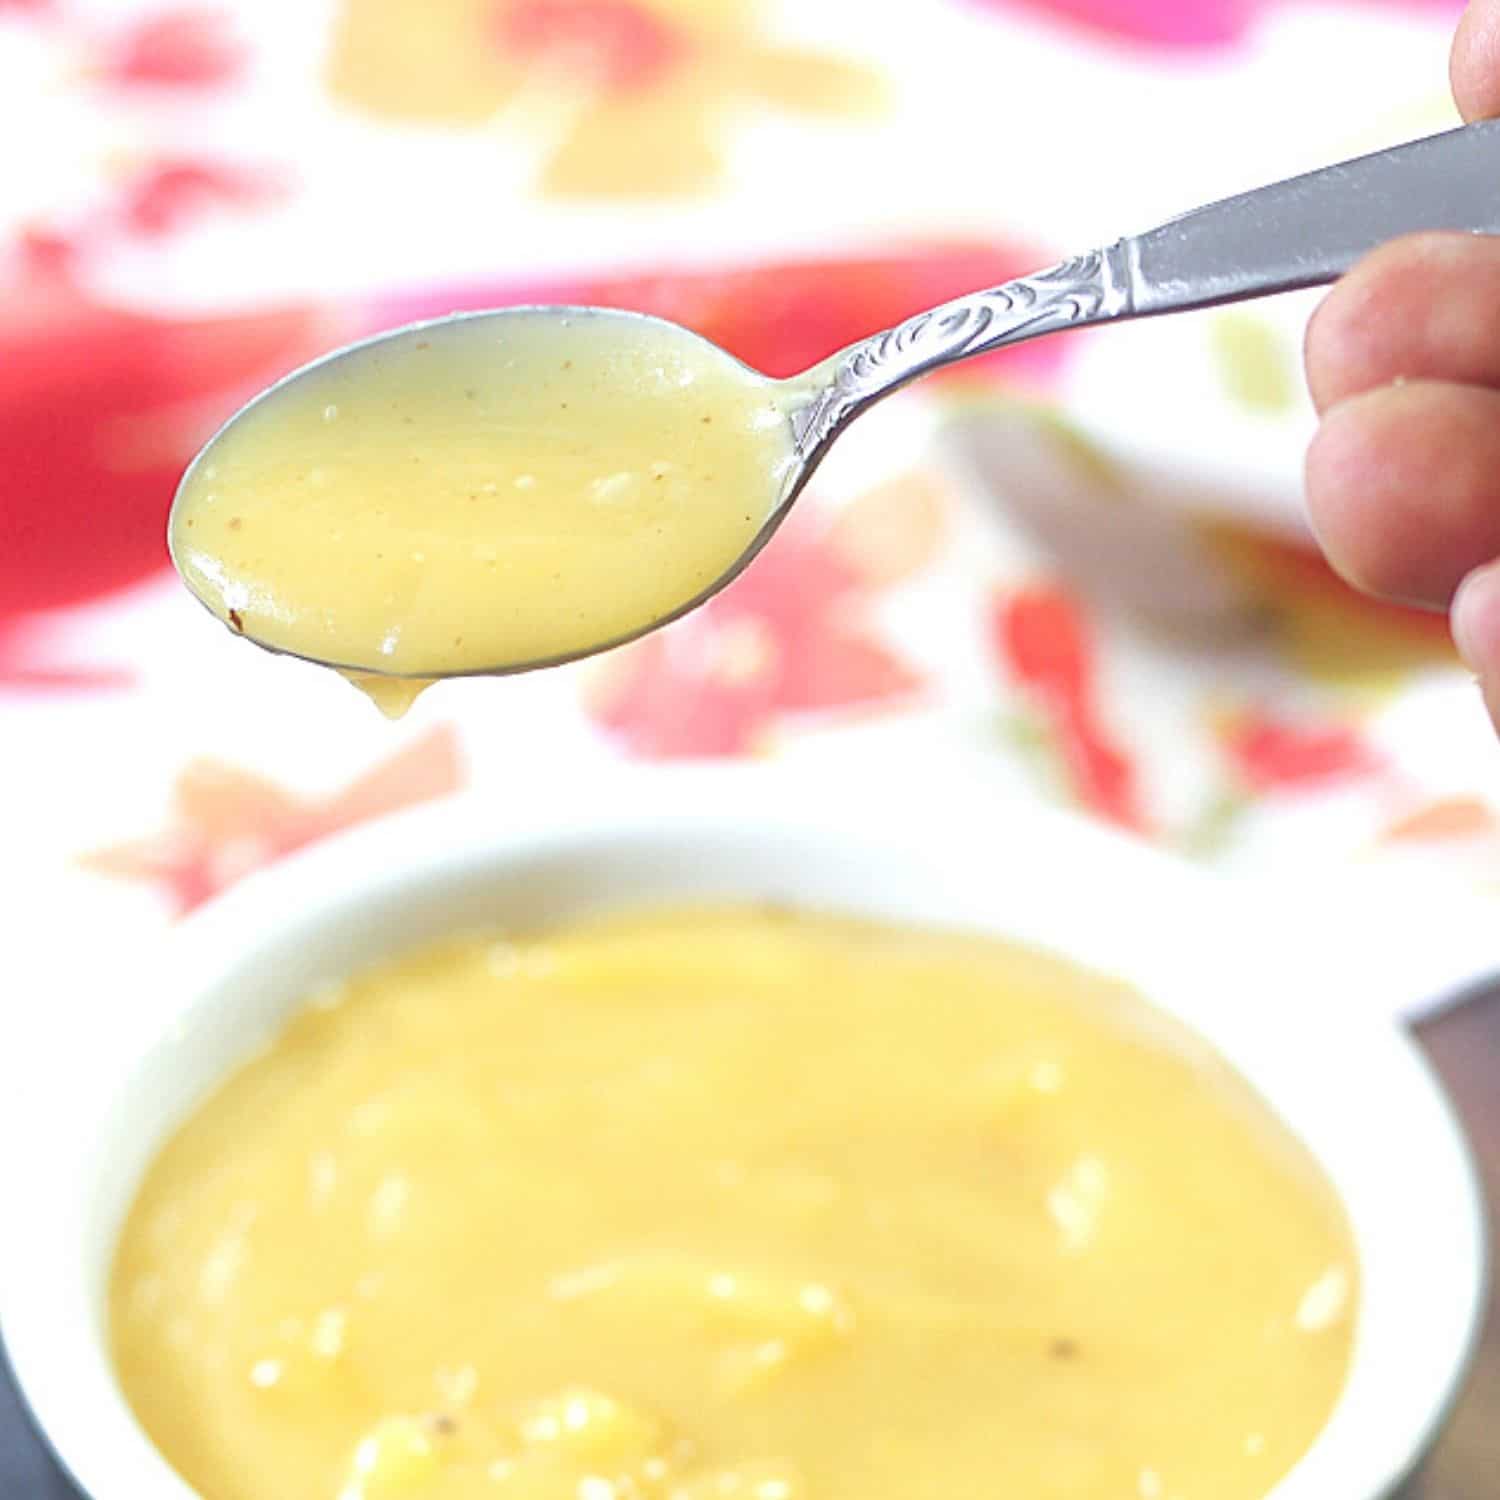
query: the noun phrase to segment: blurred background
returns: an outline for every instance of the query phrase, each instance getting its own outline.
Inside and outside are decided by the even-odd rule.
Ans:
[[[4,843],[16,995],[86,994],[101,1039],[131,998],[117,984],[180,916],[254,868],[353,822],[467,787],[505,801],[615,760],[758,757],[797,767],[888,766],[894,779],[967,774],[985,794],[1054,799],[1236,878],[1381,881],[1430,905],[1500,898],[1500,821],[1493,736],[1439,618],[1368,604],[1339,583],[1313,550],[1299,508],[1301,453],[1313,426],[1298,363],[1309,297],[1059,339],[990,358],[899,396],[844,439],[785,532],[738,585],[674,627],[593,663],[517,681],[439,685],[397,726],[331,675],[255,652],[214,626],[172,579],[162,537],[176,477],[214,426],[266,382],[333,345],[420,316],[520,301],[590,301],[683,321],[766,372],[784,375],[924,306],[1045,264],[1215,197],[1455,123],[1445,68],[1458,0],[320,0],[183,6],[132,0],[0,0],[0,718]],[[1500,1013],[1484,998],[1429,1025],[1428,1039],[1482,1110],[1500,1059]],[[1453,1496],[1491,1495],[1500,1463],[1500,1372],[1489,1370],[1439,1474]],[[1395,937],[1413,974],[1427,961],[1420,917]],[[30,1008],[26,1026],[78,1023],[78,1002]],[[56,1082],[20,1069],[12,1101]],[[1472,1117],[1500,1158],[1500,1121]]]

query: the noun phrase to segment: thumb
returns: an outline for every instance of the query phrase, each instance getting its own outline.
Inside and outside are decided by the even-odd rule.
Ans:
[[[1450,58],[1450,76],[1455,102],[1466,121],[1500,117],[1500,0],[1471,0],[1458,26]]]

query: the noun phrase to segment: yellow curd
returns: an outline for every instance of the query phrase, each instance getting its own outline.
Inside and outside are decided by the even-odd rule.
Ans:
[[[1000,943],[747,909],[625,915],[522,941],[468,938],[415,953],[322,994],[193,1114],[152,1165],[122,1234],[109,1305],[123,1389],[155,1442],[205,1500],[1260,1500],[1312,1441],[1345,1380],[1357,1296],[1355,1255],[1339,1203],[1305,1152],[1237,1076],[1122,987],[1057,959]]]
[[[187,474],[170,522],[172,555],[188,587],[230,627],[266,646],[339,666],[389,712],[399,712],[433,677],[521,668],[589,651],[641,632],[690,603],[730,570],[773,513],[791,460],[792,436],[781,388],[684,330],[626,313],[517,313],[420,326],[309,369],[267,393],[219,436]]]

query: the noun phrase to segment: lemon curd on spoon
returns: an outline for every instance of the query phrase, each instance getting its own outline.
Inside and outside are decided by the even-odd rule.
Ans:
[[[740,908],[626,913],[522,940],[459,938],[383,964],[318,997],[188,1119],[151,1166],[123,1231],[112,1278],[110,1318],[121,1385],[150,1436],[203,1500],[1262,1500],[1319,1433],[1346,1377],[1359,1294],[1355,1252],[1340,1203],[1309,1156],[1235,1072],[1122,986],[1059,959],[996,941]]]
[[[687,331],[645,316],[596,310],[522,309],[422,324],[320,361],[272,388],[224,428],[185,475],[169,524],[173,559],[191,591],[230,627],[262,645],[338,667],[389,712],[399,712],[430,679],[543,665],[628,639],[688,606],[736,565],[776,509],[793,451],[783,389]]]

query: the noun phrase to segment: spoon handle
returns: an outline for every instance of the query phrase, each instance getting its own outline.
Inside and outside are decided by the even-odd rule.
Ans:
[[[1143,234],[1130,236],[1036,273],[931,309],[839,353],[811,374],[812,399],[794,418],[799,451],[810,464],[843,426],[869,404],[932,369],[1049,333],[1107,321],[1199,308],[1329,283],[1377,245],[1407,232],[1440,229],[1500,234],[1500,121],[1484,121],[1317,170],[1193,210]]]
[[[1500,121],[1485,121],[1327,167],[1191,211],[1141,235],[1122,241],[1131,263],[1129,313],[1139,316],[1206,306],[1330,283],[1377,245],[1406,233],[1430,230],[1500,233]]]

